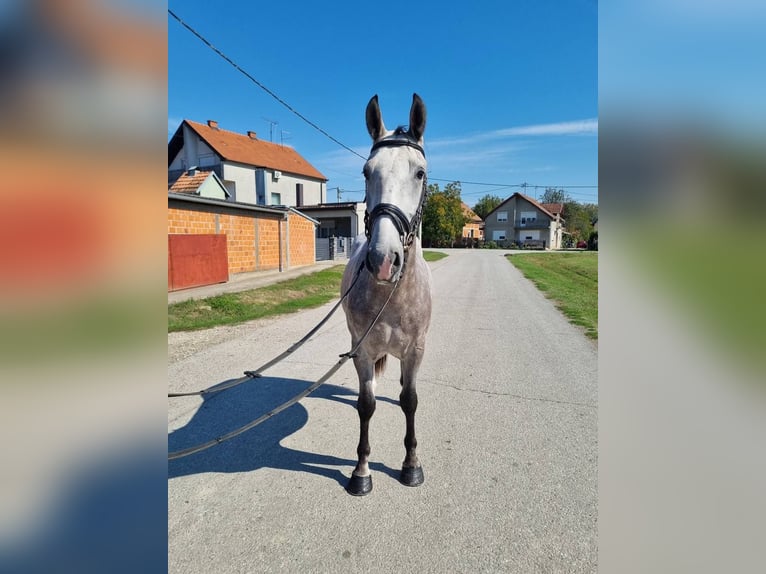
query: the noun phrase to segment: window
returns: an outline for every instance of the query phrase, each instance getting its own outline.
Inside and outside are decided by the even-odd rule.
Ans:
[[[536,222],[536,217],[537,213],[534,211],[530,212],[521,212],[521,224],[524,225],[528,223],[532,223]]]
[[[503,222],[508,221],[508,212],[506,211],[501,211],[497,213],[497,221],[499,222]]]
[[[493,230],[492,239],[496,241],[501,240],[505,240],[506,238],[506,231],[504,230]]]
[[[271,193],[271,205],[282,205],[281,198],[281,194],[279,193]]]

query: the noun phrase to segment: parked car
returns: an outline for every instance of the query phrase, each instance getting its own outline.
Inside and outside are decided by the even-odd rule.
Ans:
[[[577,241],[576,248],[586,249],[587,247],[587,242],[583,240]]]

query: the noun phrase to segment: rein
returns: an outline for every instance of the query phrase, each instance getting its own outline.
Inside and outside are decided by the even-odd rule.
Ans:
[[[390,301],[399,284],[397,280],[387,298],[363,335],[350,351],[339,356],[340,360],[333,365],[323,376],[299,394],[252,421],[228,433],[201,444],[168,453],[168,460],[175,460],[210,448],[235,437],[251,429],[298,402],[310,394],[329,379],[346,361],[357,356],[357,352],[372,330]],[[282,361],[310,339],[329,319],[347,297],[357,282],[366,265],[362,264],[357,271],[353,282],[327,315],[310,331],[300,340],[292,345],[284,352],[254,371],[244,371],[244,377],[222,384],[217,385],[198,391],[183,393],[168,393],[169,398],[188,396],[205,396],[214,394],[262,376],[262,372]]]

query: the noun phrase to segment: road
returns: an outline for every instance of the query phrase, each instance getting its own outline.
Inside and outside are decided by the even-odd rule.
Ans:
[[[355,372],[350,362],[312,395],[253,430],[208,451],[169,463],[168,496],[169,571],[178,573],[311,572],[596,572],[597,563],[597,348],[496,250],[448,250],[450,257],[431,263],[434,280],[434,311],[425,356],[418,379],[419,406],[417,418],[418,451],[426,481],[419,489],[401,486],[396,479],[403,457],[404,417],[398,405],[398,361],[392,360],[377,387],[378,406],[370,426],[374,490],[368,497],[350,497],[343,488],[354,466],[358,430]],[[204,441],[242,425],[300,391],[326,371],[351,344],[340,310],[316,337],[259,381],[245,384],[208,399],[173,399],[169,405],[169,447],[173,450]],[[298,340],[330,309],[330,304],[293,315],[199,333],[170,335],[169,382],[174,390],[192,390],[239,377],[244,370],[254,369]]]

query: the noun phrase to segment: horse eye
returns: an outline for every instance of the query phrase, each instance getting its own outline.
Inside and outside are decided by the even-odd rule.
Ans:
[[[421,180],[425,177],[425,173],[424,170],[419,170],[416,175],[417,179]]]

